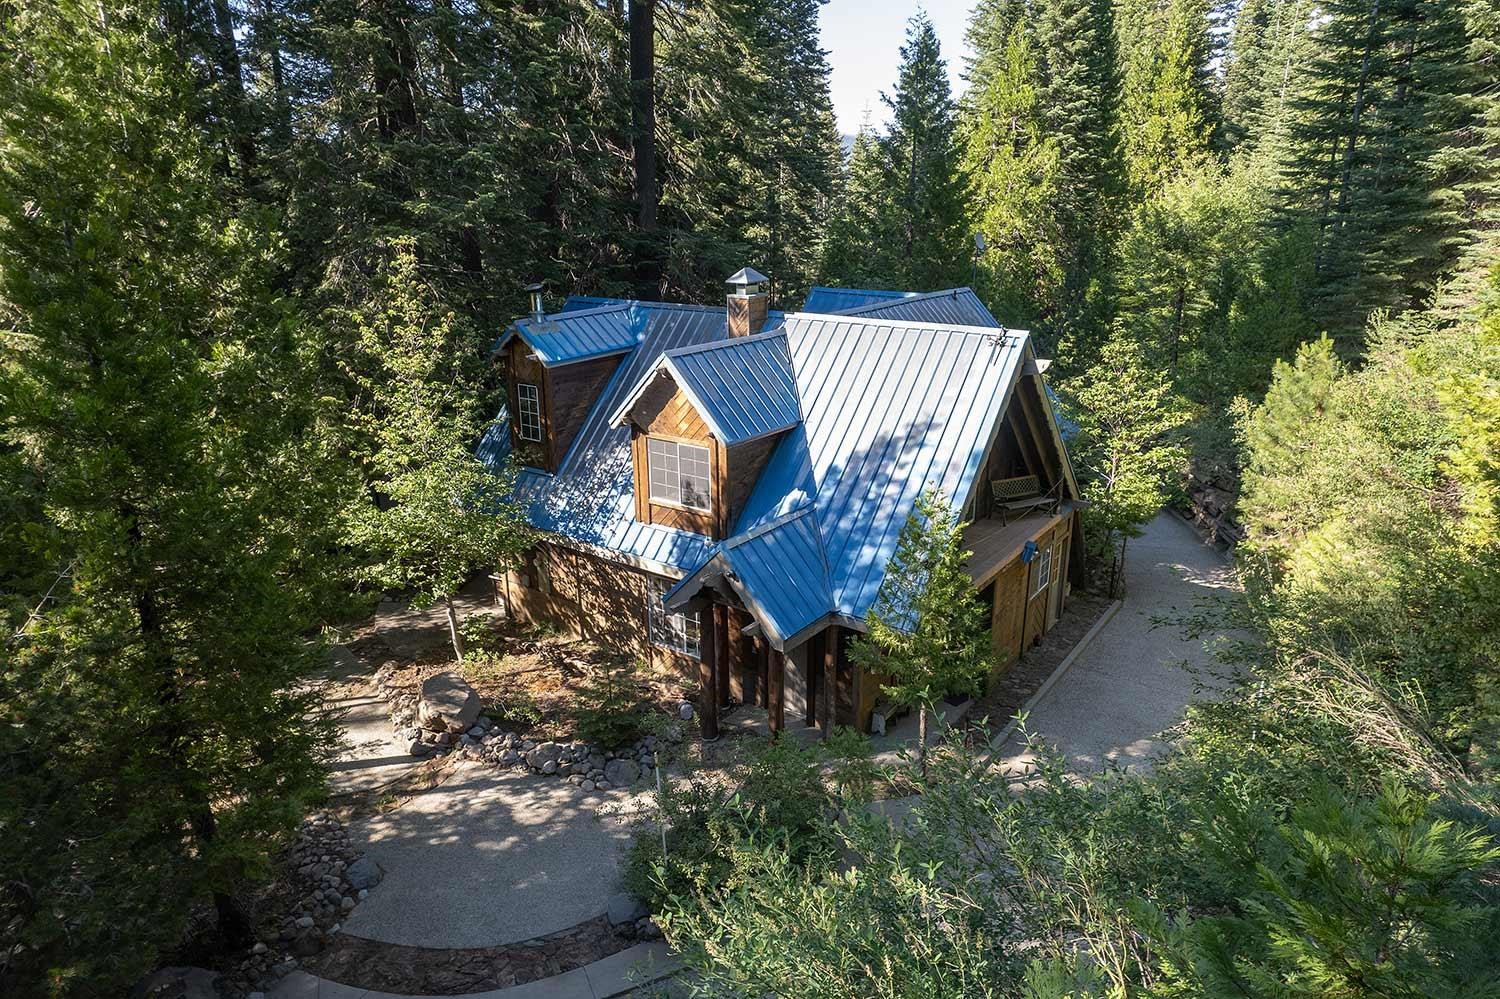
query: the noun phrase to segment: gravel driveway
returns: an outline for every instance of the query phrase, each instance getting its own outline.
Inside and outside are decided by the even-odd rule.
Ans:
[[[1153,758],[1166,747],[1160,733],[1177,723],[1190,699],[1211,695],[1224,682],[1201,637],[1188,637],[1180,625],[1156,623],[1193,614],[1202,601],[1233,591],[1237,586],[1231,567],[1217,550],[1203,542],[1193,529],[1173,514],[1161,513],[1147,525],[1143,536],[1130,541],[1127,551],[1127,591],[1121,608],[1031,711],[1027,721],[1028,730],[1060,748],[1073,773],[1086,773],[1116,763],[1138,770],[1150,769]],[[1016,735],[1007,744],[1007,763],[1019,767],[1030,760]]]

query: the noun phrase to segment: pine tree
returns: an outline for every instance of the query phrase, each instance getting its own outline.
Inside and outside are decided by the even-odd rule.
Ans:
[[[869,630],[851,646],[850,657],[868,671],[895,678],[883,691],[899,704],[919,711],[918,754],[925,777],[928,712],[941,697],[960,692],[977,692],[992,664],[985,609],[978,599],[965,565],[970,554],[962,549],[962,525],[942,494],[922,494],[903,526],[875,602],[868,615]]]
[[[1100,360],[1084,374],[1062,384],[1059,389],[1080,424],[1070,449],[1091,514],[1084,522],[1090,554],[1096,566],[1109,566],[1109,591],[1113,593],[1123,572],[1126,545],[1163,506],[1185,466],[1186,452],[1177,438],[1189,416],[1166,374],[1150,362],[1142,345],[1118,329],[1100,351]]]
[[[890,202],[891,192],[886,186],[881,147],[867,114],[856,137],[838,183],[835,205],[826,238],[820,280],[829,284],[851,287],[889,287],[893,272],[893,235],[883,229],[894,217]]]
[[[1123,67],[1121,116],[1127,175],[1139,199],[1149,198],[1181,170],[1206,156],[1215,126],[1212,84],[1209,72],[1209,0],[1121,0],[1117,17],[1122,43]]]
[[[902,59],[893,93],[881,97],[892,113],[891,123],[881,142],[891,199],[892,222],[889,226],[898,241],[898,261],[890,280],[901,287],[925,292],[962,282],[970,243],[964,229],[963,182],[959,172],[959,153],[955,138],[955,108],[935,28],[925,12],[919,12],[908,23],[906,41],[901,50]]]
[[[826,53],[818,46],[818,3],[808,0],[782,5],[755,4],[745,0],[714,0],[685,9],[666,23],[660,53],[661,116],[665,138],[662,167],[662,221],[672,243],[666,282],[673,293],[692,300],[722,294],[722,279],[748,262],[768,272],[777,304],[798,300],[811,283],[823,252],[841,151],[832,111]]]
[[[1107,332],[1110,306],[1107,270],[1121,226],[1124,169],[1121,155],[1118,110],[1119,81],[1113,7],[1110,0],[1047,0],[1037,6],[1035,18],[1042,83],[1040,98],[1048,134],[1057,137],[1061,172],[1061,195],[1056,212],[1064,237],[1061,246],[1064,279],[1059,314],[1049,323],[1053,337],[1064,345],[1063,363],[1081,371]]]
[[[52,568],[26,598],[39,613],[0,655],[0,829],[0,867],[7,871],[0,906],[8,946],[0,986],[8,994],[118,994],[182,933],[189,910],[211,900],[223,939],[242,946],[250,933],[239,895],[322,787],[321,753],[333,733],[313,707],[306,681],[322,658],[307,637],[326,613],[334,504],[353,484],[334,457],[307,331],[272,285],[280,252],[272,214],[238,206],[237,189],[196,123],[196,93],[152,8],[68,2],[9,9],[0,20],[0,427],[4,452],[20,456],[39,492],[23,537]]]
[[[982,234],[987,248],[978,263],[983,269],[981,292],[992,310],[1008,324],[1034,329],[1061,311],[1062,267],[1060,250],[1064,237],[1057,210],[1062,194],[1060,142],[1048,133],[1039,99],[1039,67],[1030,25],[1012,3],[989,3],[977,9],[967,37],[975,54],[968,68],[969,88],[960,107],[959,130],[964,152],[962,168],[970,183],[969,208],[974,230]]]
[[[1315,313],[1325,328],[1344,335],[1358,332],[1373,309],[1411,307],[1433,288],[1461,243],[1462,220],[1455,205],[1434,199],[1441,180],[1437,162],[1474,123],[1474,79],[1461,8],[1432,0],[1391,0],[1377,5],[1335,0],[1322,6],[1325,15],[1312,40],[1317,50],[1298,82],[1283,169],[1288,183],[1287,216],[1314,220],[1319,232]]]

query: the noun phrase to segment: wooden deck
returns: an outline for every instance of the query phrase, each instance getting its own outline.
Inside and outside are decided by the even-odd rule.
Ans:
[[[969,524],[964,530],[962,542],[964,548],[972,553],[965,569],[980,589],[1020,554],[1026,541],[1033,539],[1072,514],[1071,508],[1066,503],[1058,513],[1034,513],[1012,518],[1004,523],[997,519],[980,519]]]

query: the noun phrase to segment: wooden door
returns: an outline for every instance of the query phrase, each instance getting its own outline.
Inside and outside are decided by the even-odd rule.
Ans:
[[[993,654],[998,662],[1007,667],[1018,658],[1022,649],[1022,631],[1026,601],[1026,566],[1017,559],[1005,568],[997,577],[991,625]]]

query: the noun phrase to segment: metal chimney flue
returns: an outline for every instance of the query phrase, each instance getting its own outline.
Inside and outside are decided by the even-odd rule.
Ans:
[[[545,281],[540,281],[524,286],[524,290],[529,294],[531,306],[530,317],[534,322],[541,322],[545,316],[544,297]]]

